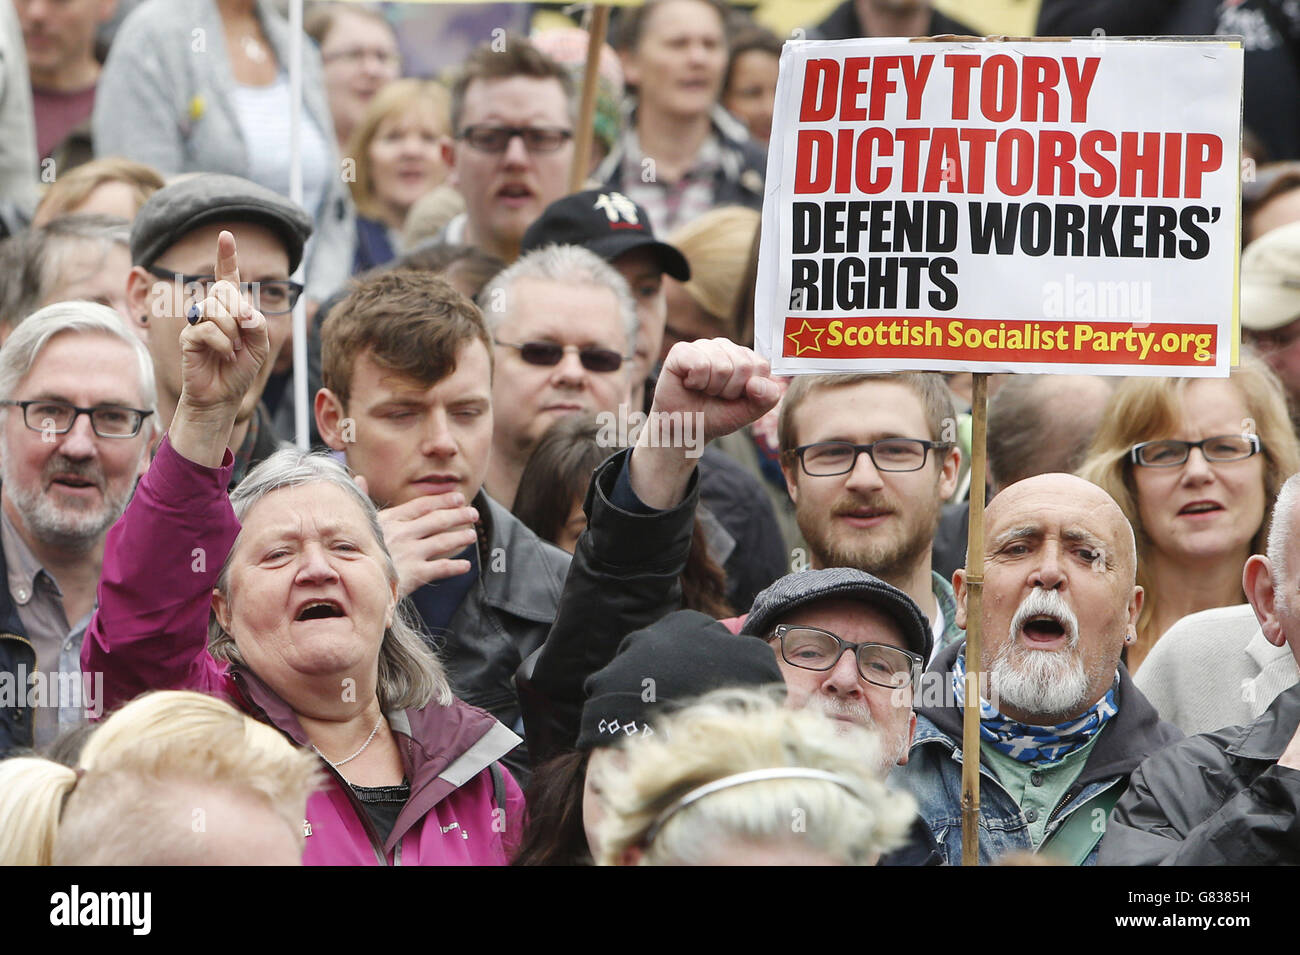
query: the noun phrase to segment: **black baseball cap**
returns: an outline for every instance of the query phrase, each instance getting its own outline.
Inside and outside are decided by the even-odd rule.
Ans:
[[[621,193],[609,190],[589,190],[566,196],[551,203],[526,231],[521,242],[521,254],[552,244],[583,246],[608,261],[634,249],[649,248],[654,251],[664,273],[679,281],[688,281],[692,273],[684,255],[675,246],[656,240],[645,209]]]
[[[133,223],[130,239],[130,252],[133,265],[148,267],[187,234],[206,224],[225,221],[257,223],[268,228],[281,239],[288,255],[290,274],[299,267],[306,241],[312,230],[312,219],[302,207],[264,187],[242,178],[226,174],[203,173],[182,177],[154,193],[142,206]]]

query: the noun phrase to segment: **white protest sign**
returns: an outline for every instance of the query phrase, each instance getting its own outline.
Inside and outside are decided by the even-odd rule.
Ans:
[[[829,42],[788,42],[783,53],[770,149],[756,300],[756,344],[778,373],[904,369],[1130,375],[1226,376],[1236,357],[1242,50],[1236,42],[1105,39],[1064,42],[917,42],[863,39]]]

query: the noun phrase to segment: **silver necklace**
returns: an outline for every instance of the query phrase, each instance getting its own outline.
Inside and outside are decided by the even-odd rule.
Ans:
[[[375,737],[383,720],[382,712],[370,735],[360,748],[350,756],[338,762],[331,761],[313,742],[312,747],[315,752],[335,769],[350,762],[359,756],[368,747]]]

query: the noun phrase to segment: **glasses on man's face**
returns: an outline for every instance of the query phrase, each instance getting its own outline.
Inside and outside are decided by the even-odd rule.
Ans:
[[[343,62],[353,66],[359,65],[367,59],[372,59],[385,68],[397,68],[400,64],[400,56],[397,52],[383,49],[354,47],[331,52],[322,55],[323,63]]]
[[[1129,455],[1131,461],[1143,467],[1173,467],[1182,465],[1187,461],[1193,448],[1199,448],[1206,461],[1213,462],[1232,462],[1250,457],[1262,451],[1262,442],[1257,434],[1225,435],[1210,437],[1194,442],[1175,440],[1160,440],[1141,443],[1131,449]]]
[[[554,366],[559,364],[565,354],[570,351],[576,351],[583,367],[588,371],[600,373],[608,373],[618,371],[625,360],[629,360],[633,356],[625,356],[613,350],[593,347],[582,348],[572,345],[562,345],[550,342],[529,342],[520,344],[503,342],[494,339],[496,344],[518,350],[523,360],[527,363],[539,366]]]
[[[849,643],[829,631],[807,626],[779,625],[775,629],[772,637],[780,640],[782,658],[792,666],[815,671],[824,671],[832,669],[845,651],[855,651],[860,676],[871,684],[892,689],[898,689],[910,685],[924,663],[920,655],[888,645],[872,643]]]
[[[487,153],[498,154],[505,151],[514,137],[521,137],[528,153],[547,153],[559,150],[573,135],[572,130],[556,127],[520,127],[477,124],[466,127],[458,137],[475,149]]]
[[[93,432],[101,438],[129,438],[138,434],[144,420],[152,411],[112,405],[102,405],[89,408],[78,407],[67,402],[49,399],[35,399],[23,401],[7,400],[0,401],[0,405],[22,408],[25,425],[31,430],[47,434],[64,434],[71,431],[79,415],[89,415]]]
[[[291,312],[305,288],[300,284],[290,280],[268,280],[257,282],[240,282],[240,291],[250,302],[254,308],[266,315],[285,314]],[[188,294],[198,298],[206,298],[217,279],[210,275],[188,275],[172,272],[156,267],[147,267],[146,271],[162,280],[181,283]]]
[[[787,456],[797,457],[805,473],[811,476],[831,476],[848,473],[854,469],[859,455],[865,452],[879,471],[894,472],[906,472],[920,470],[925,464],[930,450],[944,451],[952,447],[951,443],[905,438],[889,438],[866,444],[834,441],[808,444],[786,452]]]

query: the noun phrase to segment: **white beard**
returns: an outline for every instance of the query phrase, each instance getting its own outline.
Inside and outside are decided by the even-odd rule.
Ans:
[[[1081,710],[1086,704],[1090,681],[1079,648],[1078,621],[1070,607],[1056,592],[1035,589],[1022,601],[1013,618],[1007,640],[989,668],[993,707],[1000,709],[1003,702],[1024,713],[1033,714],[1037,725],[1051,725]],[[1030,618],[1043,614],[1052,615],[1063,625],[1067,641],[1066,647],[1057,651],[1027,649],[1018,642],[1021,629]]]
[[[873,720],[868,706],[864,703],[855,703],[821,694],[814,694],[809,700],[808,705],[820,711],[829,718],[848,717],[858,726],[868,730],[874,742],[873,753],[874,762],[881,778],[887,776],[906,752],[910,741],[907,722],[889,734]]]

